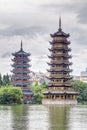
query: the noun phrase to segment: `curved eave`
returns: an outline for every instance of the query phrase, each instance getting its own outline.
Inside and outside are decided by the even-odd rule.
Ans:
[[[67,39],[70,35],[65,33],[61,30],[59,30],[53,34],[50,34],[50,35],[52,38],[61,36],[62,37],[66,37]]]

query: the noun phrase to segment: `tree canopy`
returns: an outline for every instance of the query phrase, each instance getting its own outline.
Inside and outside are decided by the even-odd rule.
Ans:
[[[6,87],[1,87],[0,90],[0,103],[2,104],[6,104],[17,103],[21,103],[22,102],[22,98],[23,94],[21,88],[10,86],[4,86]]]
[[[42,99],[44,95],[42,93],[45,89],[46,91],[46,83],[44,82],[41,84],[40,84],[37,82],[34,86],[33,84],[32,90],[34,94],[35,102],[39,104],[42,102]]]
[[[75,81],[73,79],[72,83],[72,86],[74,90],[78,92],[79,94],[77,97],[78,102],[85,101],[87,101],[87,83],[80,81]]]

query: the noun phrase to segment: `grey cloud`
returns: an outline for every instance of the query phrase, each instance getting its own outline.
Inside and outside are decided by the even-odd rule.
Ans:
[[[11,53],[10,52],[6,52],[2,54],[1,55],[0,57],[3,58],[7,58],[11,56]]]
[[[84,2],[82,7],[78,12],[78,16],[77,14],[78,20],[78,21],[82,23],[87,24],[87,1],[85,4]]]
[[[31,37],[37,33],[44,34],[47,30],[45,26],[30,26],[32,27],[18,28],[16,30],[14,26],[14,28],[12,27],[4,30],[0,30],[0,35],[5,35],[9,36],[18,35],[27,35],[31,36]]]

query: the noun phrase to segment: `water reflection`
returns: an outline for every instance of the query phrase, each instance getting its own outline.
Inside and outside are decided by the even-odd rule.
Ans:
[[[0,130],[8,130],[6,129],[11,130],[12,119],[11,121],[12,117],[12,115],[10,106],[7,106],[3,105],[5,106],[0,106]]]
[[[87,105],[68,106],[52,106],[34,105],[15,105],[13,106],[0,106],[0,130],[34,130],[87,130]]]
[[[29,130],[28,127],[29,123],[28,118],[29,114],[28,116],[29,112],[28,114],[28,105],[15,105],[17,106],[13,106],[11,107],[12,113],[12,130]]]
[[[68,112],[70,108],[71,107],[66,106],[68,107],[64,106],[51,106],[49,107],[49,111],[50,119],[49,117],[50,122],[49,120],[50,124],[50,129],[48,130],[67,130],[67,125],[68,121],[67,118]]]
[[[29,107],[29,130],[48,130],[49,126],[49,108],[41,105],[37,105]]]

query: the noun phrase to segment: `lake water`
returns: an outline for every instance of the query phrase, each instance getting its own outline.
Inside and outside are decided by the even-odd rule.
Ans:
[[[52,106],[34,105],[21,105],[7,106],[1,105],[0,108],[0,130],[87,130],[87,105],[83,105],[69,106]]]

